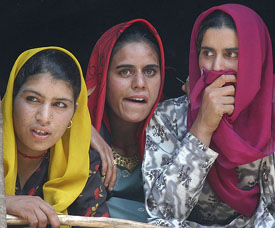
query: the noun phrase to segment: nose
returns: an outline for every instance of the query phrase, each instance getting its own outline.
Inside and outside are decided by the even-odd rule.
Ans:
[[[49,104],[44,104],[42,105],[41,105],[37,111],[36,116],[36,120],[40,125],[44,126],[49,124],[53,118],[53,113],[51,107],[51,105]]]
[[[138,71],[137,72],[133,78],[132,83],[132,88],[135,90],[144,89],[146,84],[146,80],[144,75],[143,72],[139,71]]]
[[[225,70],[224,65],[224,60],[222,56],[218,55],[217,55],[213,62],[212,69],[215,71],[220,71]]]

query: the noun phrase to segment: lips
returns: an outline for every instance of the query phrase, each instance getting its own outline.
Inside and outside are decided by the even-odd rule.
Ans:
[[[126,98],[125,100],[132,102],[139,103],[147,103],[148,98],[147,97],[147,96],[140,95],[138,96],[131,96]]]
[[[50,136],[51,134],[50,130],[45,128],[33,128],[32,130],[31,128],[32,135],[36,138],[40,139],[44,139]]]

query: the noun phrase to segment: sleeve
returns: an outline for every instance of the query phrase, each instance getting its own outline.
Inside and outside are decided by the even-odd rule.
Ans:
[[[90,172],[88,180],[81,194],[68,209],[68,213],[72,215],[88,216],[93,217],[109,217],[109,212],[106,204],[106,200],[107,194],[101,180],[101,176],[99,170],[100,164],[101,162],[100,157],[98,152],[90,148]]]
[[[217,153],[204,145],[194,136],[189,132],[186,131],[187,110],[188,104],[185,97],[168,100],[159,105],[146,130],[146,140],[145,155],[143,165],[143,176],[145,184],[145,203],[146,209],[150,217],[150,223],[152,223],[164,226],[181,227],[197,202],[209,170],[217,157]]]

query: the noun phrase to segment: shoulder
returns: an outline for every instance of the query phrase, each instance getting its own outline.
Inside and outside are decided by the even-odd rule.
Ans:
[[[156,109],[156,112],[166,112],[172,109],[182,109],[187,110],[188,106],[188,102],[187,97],[186,95],[176,98],[172,98],[167,100],[165,100],[159,103]]]
[[[167,131],[171,133],[168,134],[175,134],[175,136],[180,138],[184,135],[186,128],[187,121],[188,101],[186,96],[181,96],[181,97],[169,99],[164,101],[160,102],[148,126],[147,131],[149,134],[151,128],[154,132],[156,129],[160,129],[163,133],[163,131]]]

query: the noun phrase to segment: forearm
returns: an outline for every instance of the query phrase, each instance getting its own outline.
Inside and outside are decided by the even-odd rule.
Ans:
[[[195,137],[191,134],[187,133],[182,142],[182,146],[178,148],[171,154],[166,153],[164,148],[158,147],[157,152],[156,149],[150,151],[150,148],[156,148],[157,145],[151,141],[152,144],[147,146],[148,150],[146,156],[143,166],[146,198],[146,206],[150,213],[152,218],[158,217],[161,218],[171,217],[175,218],[186,219],[191,212],[193,207],[197,202],[201,192],[207,173],[217,157],[216,153],[204,145]],[[168,211],[173,212],[171,215]]]

